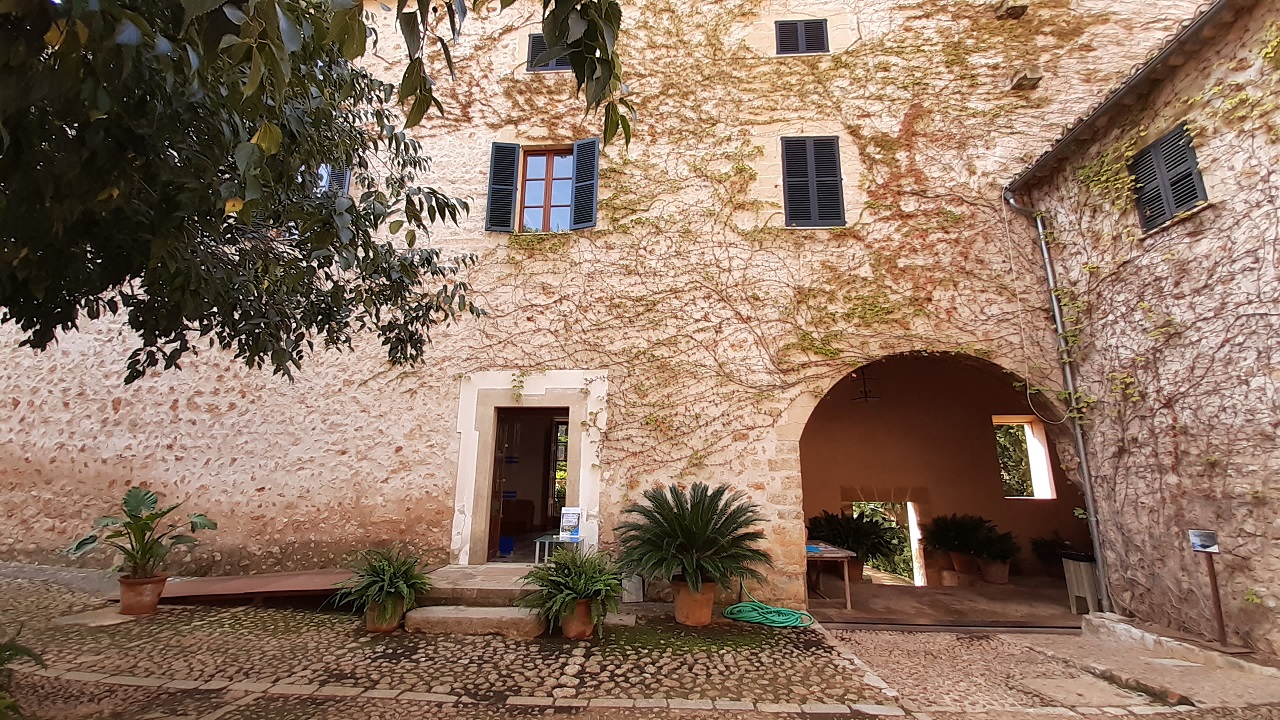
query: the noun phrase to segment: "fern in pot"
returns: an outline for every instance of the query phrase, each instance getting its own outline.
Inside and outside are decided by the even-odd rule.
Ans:
[[[976,515],[964,515],[952,514],[934,518],[921,529],[923,544],[929,549],[948,554],[956,571],[968,575],[976,574],[979,570],[977,556],[981,544],[994,527],[990,520]]]
[[[548,563],[536,566],[522,578],[524,582],[537,588],[535,592],[516,601],[517,606],[535,609],[552,626],[559,624],[565,637],[577,640],[590,638],[603,624],[604,619],[609,612],[616,612],[622,593],[622,573],[610,555],[597,552],[584,552],[576,548],[557,548]]]
[[[1012,532],[1002,532],[992,529],[982,538],[977,549],[978,562],[982,579],[990,584],[1007,584],[1009,580],[1010,564],[1021,552],[1021,547]]]
[[[191,513],[182,521],[166,520],[181,504],[158,508],[159,499],[156,493],[139,486],[127,488],[121,503],[122,516],[103,516],[93,522],[93,531],[80,539],[65,552],[76,559],[105,544],[121,554],[121,564],[116,568],[124,573],[119,577],[120,593],[120,614],[145,615],[156,611],[167,577],[159,571],[175,546],[196,544],[196,537],[179,531],[215,530],[218,524],[200,513]]]
[[[687,491],[674,484],[666,488],[651,488],[643,493],[645,504],[630,505],[623,513],[634,518],[617,526],[618,538],[621,545],[620,564],[628,571],[672,582],[675,620],[683,625],[702,626],[711,624],[716,587],[737,580],[764,580],[757,567],[773,565],[769,554],[758,546],[766,536],[756,527],[764,522],[758,505],[747,498],[746,494],[723,485],[713,489],[704,483],[694,483]]]
[[[399,545],[384,549],[371,549],[360,552],[351,566],[356,575],[340,585],[334,597],[335,605],[351,604],[356,612],[365,614],[366,629],[370,632],[392,632],[398,628],[406,612],[416,607],[418,597],[427,593],[431,586],[429,578],[418,569],[420,557],[402,551]]]

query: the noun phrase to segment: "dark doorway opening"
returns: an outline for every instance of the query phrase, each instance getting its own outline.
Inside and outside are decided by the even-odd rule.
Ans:
[[[489,525],[488,560],[502,562],[533,562],[535,539],[544,534],[553,534],[559,529],[560,511],[565,501],[569,411],[567,407],[546,408],[498,408]]]

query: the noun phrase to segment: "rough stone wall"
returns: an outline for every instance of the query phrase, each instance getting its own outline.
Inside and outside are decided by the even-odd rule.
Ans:
[[[482,370],[606,369],[609,373],[608,422],[603,451],[602,540],[609,543],[621,508],[652,483],[696,479],[738,484],[764,505],[779,570],[766,596],[802,602],[803,525],[798,441],[809,413],[823,393],[851,368],[883,355],[909,351],[956,351],[989,359],[1040,386],[1055,387],[1057,370],[1035,250],[1000,203],[1000,185],[1195,8],[1197,0],[1118,4],[1104,0],[1038,0],[1020,21],[997,20],[991,5],[970,0],[769,1],[719,0],[690,9],[667,0],[628,5],[624,52],[641,119],[631,148],[610,147],[602,159],[600,227],[568,235],[500,235],[481,232],[490,142],[561,143],[594,134],[598,117],[584,117],[568,76],[523,72],[526,34],[536,29],[536,3],[474,14],[455,53],[459,79],[440,86],[448,115],[415,131],[436,157],[430,182],[475,201],[472,216],[459,228],[441,228],[436,242],[482,255],[472,278],[491,317],[438,333],[432,359],[413,369],[388,369],[374,345],[314,358],[293,384],[237,368],[215,352],[125,389],[120,385],[127,342],[111,324],[97,325],[38,357],[14,346],[12,329],[0,329],[0,385],[14,411],[0,421],[0,556],[47,561],[130,483],[145,482],[224,523],[189,565],[217,572],[329,565],[344,549],[388,539],[408,539],[438,559],[445,552],[456,461],[459,375]],[[829,231],[782,228],[778,136],[820,133],[840,135],[848,226]],[[773,20],[830,17],[832,54],[807,57],[773,57]],[[405,57],[389,15],[380,12],[381,43],[368,65],[379,76],[396,79]],[[1042,65],[1046,80],[1032,93],[1008,89],[1015,67]]]
[[[1033,193],[1033,203],[1050,217],[1067,308],[1074,327],[1073,350],[1082,375],[1091,460],[1113,596],[1120,609],[1171,627],[1213,635],[1207,577],[1202,558],[1189,552],[1187,529],[1217,529],[1224,550],[1217,563],[1230,639],[1274,653],[1280,650],[1280,511],[1277,382],[1280,365],[1280,272],[1277,265],[1280,215],[1280,7],[1261,3],[1128,112],[1111,118],[1088,152],[1070,160]],[[1148,235],[1141,232],[1124,163],[1128,157],[1184,119],[1188,121],[1211,204]]]

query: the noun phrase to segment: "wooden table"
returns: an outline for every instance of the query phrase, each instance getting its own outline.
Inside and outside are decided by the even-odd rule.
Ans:
[[[806,543],[806,559],[808,563],[836,562],[842,564],[846,609],[852,609],[850,574],[850,561],[857,558],[857,553],[839,548],[823,542],[810,542]],[[819,571],[814,578],[814,591],[822,597],[826,597],[821,591],[821,574]]]

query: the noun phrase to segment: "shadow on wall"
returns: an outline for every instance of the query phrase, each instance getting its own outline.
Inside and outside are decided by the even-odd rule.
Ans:
[[[954,354],[906,354],[887,357],[864,366],[842,379],[823,397],[808,420],[800,442],[800,448],[805,518],[826,511],[838,512],[852,501],[913,502],[921,523],[944,513],[973,513],[990,519],[1002,530],[1012,531],[1023,547],[1014,572],[1039,575],[1060,572],[1060,568],[1040,564],[1030,551],[1032,539],[1059,534],[1078,548],[1090,546],[1086,523],[1073,514],[1084,502],[1079,489],[1064,474],[1051,443],[1048,457],[1056,498],[1008,498],[1002,481],[993,417],[1036,415],[1019,378],[988,361]],[[939,563],[925,561],[929,586],[938,584]]]

